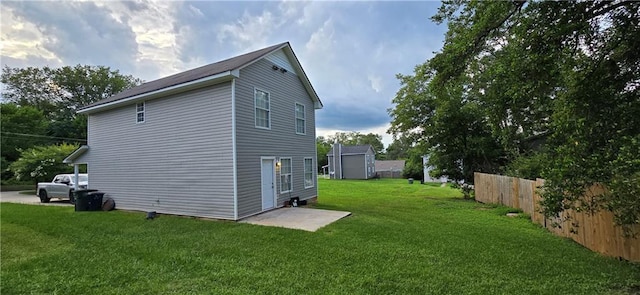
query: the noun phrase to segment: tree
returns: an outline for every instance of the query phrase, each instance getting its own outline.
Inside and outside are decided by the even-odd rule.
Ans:
[[[386,160],[394,160],[407,159],[409,152],[412,148],[412,144],[411,140],[405,137],[401,136],[394,139],[392,143],[386,148]]]
[[[6,86],[2,94],[4,102],[11,102],[21,106],[31,106],[40,110],[49,117],[57,112],[57,107],[62,95],[60,90],[53,82],[54,70],[48,67],[38,68],[33,67],[21,68],[12,68],[5,66],[2,71],[0,81]]]
[[[140,84],[141,80],[132,76],[120,74],[118,70],[112,70],[108,67],[100,66],[77,65],[73,67],[67,66],[59,68],[51,68],[46,66],[42,68],[29,67],[25,68],[11,68],[6,65],[3,69],[0,81],[6,86],[2,94],[6,102],[11,102],[21,106],[31,106],[41,110],[52,123],[47,133],[51,136],[82,139],[86,138],[86,117],[82,115],[76,115],[76,111],[80,108],[108,97],[127,89]]]
[[[79,147],[79,145],[69,144],[64,143],[58,145],[40,146],[36,146],[22,151],[19,159],[11,164],[9,168],[15,175],[17,180],[24,181],[28,181],[32,180],[36,182],[49,181],[57,174],[64,173],[69,173],[73,172],[73,167],[67,164],[61,163],[65,158]]]
[[[330,143],[338,142],[344,145],[371,145],[376,153],[376,155],[383,154],[384,152],[384,146],[382,142],[382,136],[377,134],[372,133],[366,134],[362,134],[359,132],[351,131],[353,132],[336,132],[335,135],[327,137],[327,141]]]
[[[322,171],[322,167],[328,165],[328,159],[327,155],[331,148],[331,143],[330,143],[322,136],[318,136],[316,139],[316,144],[318,171]]]
[[[401,87],[393,100],[395,107],[389,110],[392,120],[389,132],[401,136],[415,144],[414,151],[422,155],[429,154],[429,164],[435,168],[433,173],[435,177],[446,176],[451,180],[473,182],[473,171],[493,172],[498,171],[501,165],[503,151],[491,134],[491,130],[479,103],[471,98],[460,85],[453,85],[446,91],[435,90],[433,82],[434,73],[430,69],[428,63],[415,67],[415,75],[408,76],[396,75],[400,79]]]
[[[533,2],[445,1],[433,19],[437,22],[447,21],[448,29],[442,50],[426,63],[418,66],[413,76],[399,76],[402,87],[396,96],[391,132],[406,134],[416,142],[425,142],[432,153],[430,160],[445,175],[461,173],[460,177],[467,178],[471,169],[478,171],[525,171],[516,167],[539,170],[545,181],[543,208],[548,217],[567,209],[588,210],[612,210],[619,224],[640,224],[640,199],[636,196],[640,188],[640,167],[637,162],[640,127],[640,81],[640,2],[630,1]],[[609,191],[591,199],[584,198],[587,189],[597,183],[604,184]],[[544,134],[547,138],[541,149],[533,150],[525,144],[526,139]],[[539,168],[532,165],[533,161],[541,164]],[[526,173],[538,174],[532,170]]]
[[[44,114],[36,108],[31,106],[19,106],[13,103],[4,103],[0,105],[0,128],[1,132],[0,143],[0,154],[2,158],[2,179],[7,179],[12,176],[6,173],[9,164],[15,161],[19,158],[21,149],[25,149],[34,145],[46,143],[49,139],[44,137],[48,124]]]

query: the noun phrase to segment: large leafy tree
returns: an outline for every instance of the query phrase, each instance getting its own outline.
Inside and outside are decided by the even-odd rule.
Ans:
[[[340,143],[344,145],[371,145],[378,156],[384,152],[384,146],[382,142],[382,136],[374,133],[363,134],[359,132],[351,131],[353,132],[337,132],[333,135],[327,137],[326,141],[331,144],[335,142]]]
[[[389,110],[392,120],[389,132],[401,136],[406,140],[415,142],[412,153],[423,154],[429,154],[429,164],[435,168],[433,172],[435,177],[446,176],[453,180],[473,182],[473,171],[496,172],[501,165],[503,150],[491,135],[490,128],[479,103],[471,98],[460,85],[449,85],[447,91],[435,90],[433,85],[434,73],[428,64],[416,66],[414,75],[398,75],[401,87],[393,100],[395,107]]]
[[[2,179],[7,179],[11,177],[11,173],[7,173],[8,165],[18,159],[20,155],[20,150],[30,147],[37,144],[45,144],[49,142],[45,135],[48,123],[43,112],[34,107],[28,106],[19,106],[13,103],[4,103],[0,105],[0,154],[2,161],[1,167]]]
[[[130,75],[123,75],[119,71],[103,66],[76,65],[72,67],[66,66],[59,68],[42,67],[12,68],[4,66],[0,81],[6,86],[2,93],[4,101],[14,103],[20,106],[32,106],[42,111],[51,123],[48,130],[48,135],[56,137],[73,138],[81,139],[86,138],[86,118],[75,113],[77,109],[110,96],[141,83],[141,80]]]
[[[331,149],[333,144],[337,142],[346,145],[364,145],[371,144],[376,152],[376,157],[379,159],[384,156],[383,149],[382,136],[373,133],[365,134],[353,131],[351,132],[337,132],[333,135],[327,137],[319,136],[316,138],[316,142],[318,165],[318,169],[321,170],[321,167],[327,165],[327,154]]]
[[[386,149],[386,160],[394,160],[407,159],[410,151],[413,147],[413,142],[405,137],[401,136],[394,139],[389,145]]]
[[[322,136],[318,136],[316,139],[316,147],[317,157],[318,171],[322,171],[322,167],[328,165],[328,159],[327,155],[331,148],[331,143],[328,142],[326,138]]]
[[[392,132],[412,135],[415,142],[426,142],[425,147],[433,153],[430,159],[442,174],[455,178],[467,178],[470,170],[490,172],[499,168],[510,171],[521,171],[546,178],[544,208],[549,216],[569,208],[597,210],[603,208],[613,211],[621,224],[640,224],[640,179],[640,166],[637,161],[640,148],[640,94],[640,1],[574,1],[552,2],[500,1],[445,1],[433,19],[437,22],[447,22],[448,30],[442,50],[426,63],[417,67],[413,76],[399,76],[402,86],[394,101]],[[594,183],[602,183],[609,189],[607,193],[586,200],[584,194]],[[530,140],[542,136],[547,139],[540,149],[531,148]],[[465,132],[473,136],[463,140]],[[459,126],[454,128],[444,122]]]

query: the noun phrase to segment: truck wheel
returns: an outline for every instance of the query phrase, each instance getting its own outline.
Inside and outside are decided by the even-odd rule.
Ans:
[[[48,203],[50,202],[50,198],[48,196],[46,191],[45,190],[41,190],[39,193],[39,196],[41,203]]]
[[[69,201],[71,204],[75,204],[75,200],[74,193],[75,192],[71,191],[69,193]]]

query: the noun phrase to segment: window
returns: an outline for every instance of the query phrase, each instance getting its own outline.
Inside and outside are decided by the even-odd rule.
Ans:
[[[301,104],[296,103],[295,106],[296,129],[296,133],[299,134],[306,134],[305,121],[305,106]]]
[[[292,163],[291,158],[281,158],[280,185],[280,189],[281,193],[284,193],[292,191]]]
[[[144,102],[140,102],[136,104],[136,113],[137,123],[141,123],[145,122],[145,104]]]
[[[314,186],[313,171],[313,159],[311,158],[305,158],[304,161],[304,180],[305,188],[310,188]]]
[[[255,127],[261,128],[270,129],[270,98],[269,93],[261,90],[256,89],[254,94],[255,98]]]

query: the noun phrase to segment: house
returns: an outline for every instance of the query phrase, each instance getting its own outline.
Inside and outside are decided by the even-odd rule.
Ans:
[[[434,168],[428,164],[428,159],[430,158],[426,155],[422,157],[423,163],[423,169],[424,177],[423,181],[426,182],[440,182],[445,183],[448,181],[447,177],[434,178],[429,175],[430,171]]]
[[[375,162],[375,170],[378,176],[382,178],[401,178],[405,165],[405,160],[379,160]]]
[[[375,152],[372,146],[370,145],[343,146],[343,144],[335,143],[327,155],[329,166],[329,174],[331,179],[369,179],[375,177],[376,172],[375,167]]]
[[[146,83],[82,108],[77,113],[88,114],[88,145],[82,147],[65,159],[65,163],[87,164],[90,188],[103,191],[116,202],[118,208],[221,219],[237,220],[282,206],[292,198],[311,201],[317,197],[315,126],[315,110],[322,108],[322,104],[288,42],[286,42]]]

